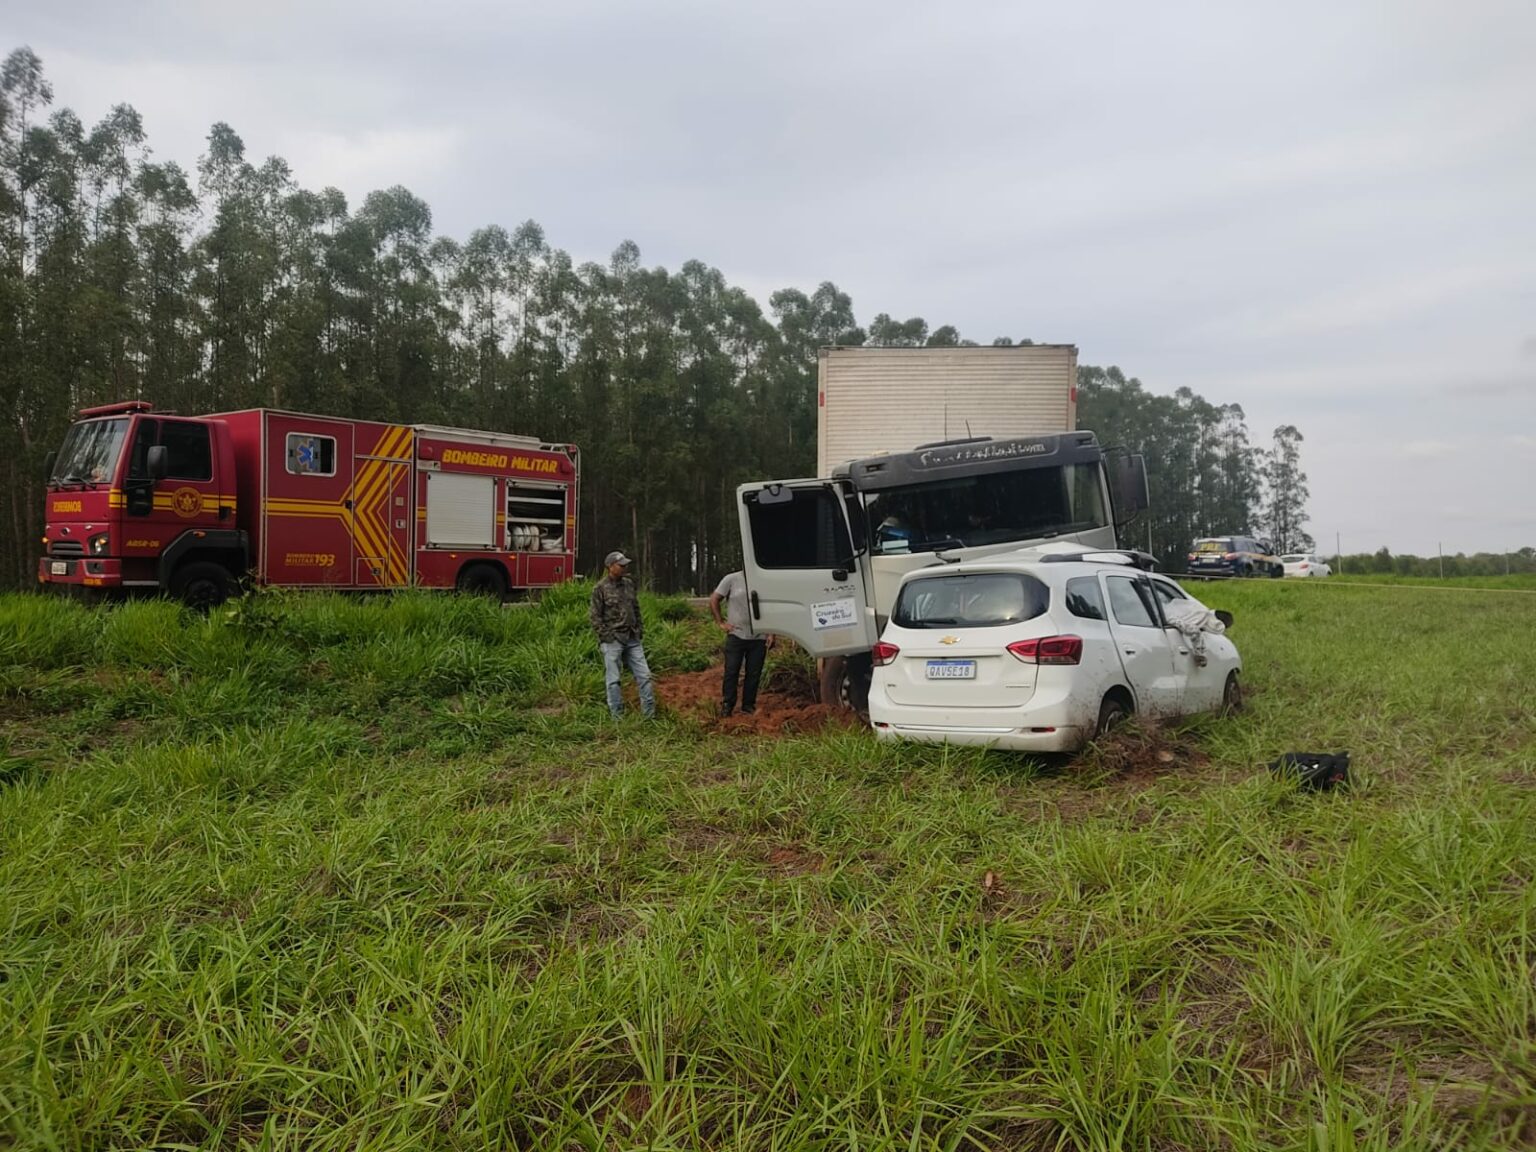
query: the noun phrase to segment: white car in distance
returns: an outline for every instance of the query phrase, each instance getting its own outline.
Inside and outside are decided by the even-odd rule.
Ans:
[[[1176,603],[1205,608],[1171,579],[1142,569],[1128,552],[1021,553],[919,569],[905,576],[876,650],[868,713],[877,738],[983,746],[1034,752],[1074,752],[1127,715],[1175,717],[1238,707],[1241,700],[1241,657],[1227,636],[1203,632],[1204,663],[1186,635],[1168,621]]]
[[[1283,575],[1288,578],[1316,578],[1331,576],[1331,567],[1313,554],[1287,554],[1280,557],[1283,565]]]

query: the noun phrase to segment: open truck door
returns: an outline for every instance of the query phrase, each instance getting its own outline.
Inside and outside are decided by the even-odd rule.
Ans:
[[[738,508],[752,626],[754,633],[786,636],[817,658],[867,654],[878,638],[875,618],[869,609],[868,562],[861,531],[854,531],[842,486],[828,480],[810,480],[751,484],[738,488]]]

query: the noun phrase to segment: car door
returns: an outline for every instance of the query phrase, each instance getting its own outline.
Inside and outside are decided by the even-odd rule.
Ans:
[[[1183,714],[1214,710],[1220,705],[1225,685],[1225,665],[1209,658],[1204,666],[1197,663],[1189,641],[1177,627],[1165,622],[1165,631],[1173,650],[1174,670],[1183,682],[1179,708]],[[1158,601],[1159,609],[1175,600],[1190,602],[1192,598],[1172,581],[1151,575],[1149,582]]]
[[[855,545],[842,488],[832,481],[816,480],[749,484],[738,488],[738,509],[743,548],[743,566],[753,633],[788,636],[814,657],[828,657],[869,651],[878,638],[875,618],[869,608],[868,557]]]
[[[1175,649],[1164,626],[1154,593],[1146,577],[1109,573],[1100,576],[1109,608],[1109,625],[1122,666],[1136,696],[1138,711],[1155,716],[1177,715],[1180,711],[1183,678],[1175,668]]]

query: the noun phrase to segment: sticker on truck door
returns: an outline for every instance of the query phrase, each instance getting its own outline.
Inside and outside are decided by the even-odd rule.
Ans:
[[[813,628],[819,630],[853,626],[858,622],[857,611],[857,602],[853,597],[813,604],[810,606]]]

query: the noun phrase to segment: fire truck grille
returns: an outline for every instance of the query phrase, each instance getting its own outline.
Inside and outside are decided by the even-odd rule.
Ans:
[[[49,556],[74,557],[84,556],[85,550],[82,542],[73,540],[59,540],[49,542],[48,551]]]

